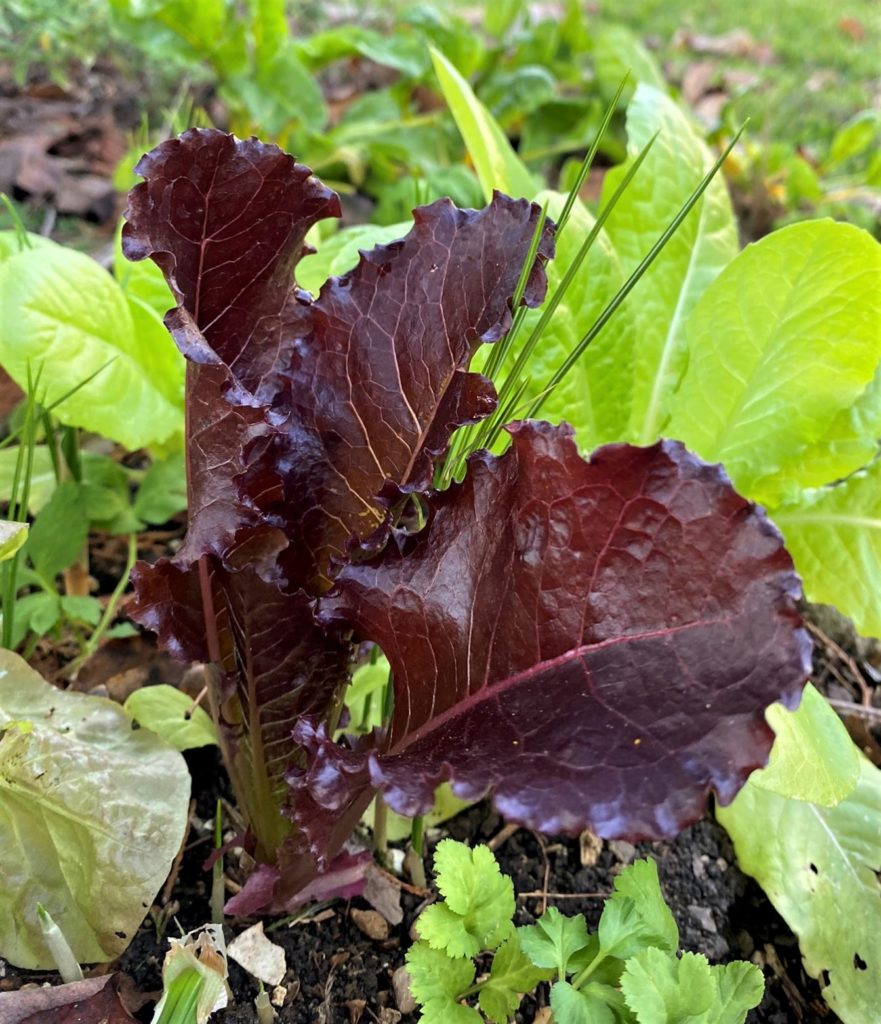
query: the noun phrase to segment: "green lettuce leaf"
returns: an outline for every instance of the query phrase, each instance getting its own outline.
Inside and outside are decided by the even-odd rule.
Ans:
[[[636,287],[627,303],[633,317],[636,345],[633,379],[633,400],[628,439],[645,445],[670,432],[665,430],[669,400],[683,374],[687,360],[684,323],[709,284],[736,255],[738,246],[736,226],[724,180],[718,174],[697,204]],[[657,132],[661,132],[649,155],[607,221],[607,233],[619,256],[624,274],[629,276],[656,241],[712,165],[713,158],[681,108],[660,90],[640,83],[627,112],[628,150],[635,156]],[[621,165],[605,175],[602,200],[607,201],[627,171]]]
[[[826,220],[799,223],[773,233],[743,251],[707,290],[689,318],[685,330],[690,352],[688,368],[674,399],[666,433],[683,441],[707,461],[722,461],[739,491],[770,506],[793,482],[802,485],[799,475],[807,448],[855,424],[851,415],[842,423],[834,423],[841,412],[847,414],[873,381],[881,356],[881,246],[863,230]],[[847,458],[837,463],[827,458],[825,483],[860,467]],[[875,433],[874,415],[870,414],[864,428]],[[865,402],[874,414],[874,393]]]
[[[130,716],[142,726],[153,731],[176,750],[181,751],[217,743],[216,731],[210,717],[201,706],[193,707],[192,698],[176,688],[165,683],[141,688],[133,692],[125,702],[124,707]]]
[[[165,879],[182,840],[187,818],[190,782],[184,758],[147,729],[134,730],[125,710],[108,700],[60,690],[48,684],[17,655],[0,651],[0,876],[5,880],[0,893],[0,954],[16,966],[35,970],[54,967],[37,919],[36,906],[40,902],[63,931],[79,963],[111,961],[126,948]]]
[[[878,993],[881,989],[881,886],[877,875],[881,867],[881,772],[863,758],[857,788],[834,808],[823,808],[803,801],[787,799],[748,783],[729,807],[716,809],[718,818],[733,838],[739,866],[758,881],[777,910],[796,934],[808,974],[822,980],[824,998],[846,1024],[874,1024],[878,1019]]]
[[[537,191],[536,181],[516,154],[496,121],[475,96],[468,82],[442,53],[432,47],[431,54],[435,71],[442,91],[459,129],[476,170],[487,201],[491,200],[493,191],[497,189],[516,198],[522,197],[531,198]]]
[[[881,587],[877,584],[881,576],[881,461],[876,461],[867,471],[853,475],[843,483],[833,487],[806,492],[799,502],[783,506],[772,511],[774,521],[782,531],[788,548],[803,579],[806,595],[810,601],[833,604],[853,620],[858,630],[865,635],[881,636]]]
[[[834,806],[851,793],[857,784],[860,772],[859,754],[841,720],[822,695],[809,682],[803,693],[799,708],[792,713],[778,703],[768,708],[766,718],[776,735],[767,767],[754,772],[749,780],[752,785],[788,798],[803,800],[823,806]]]
[[[0,264],[0,362],[14,380],[25,389],[29,370],[42,367],[39,398],[50,405],[72,391],[54,410],[60,421],[103,434],[131,449],[166,441],[183,429],[181,357],[155,316],[144,330],[145,321],[135,320],[130,303],[113,278],[95,261],[81,253],[57,245],[20,252]]]
[[[619,440],[626,435],[630,412],[635,334],[630,306],[625,302],[565,378],[545,400],[540,415],[552,422],[567,421],[575,427],[579,447],[589,450],[605,443]],[[547,325],[527,367],[531,382],[525,397],[536,397],[602,312],[624,282],[625,278],[617,255],[606,233],[601,231]],[[549,296],[554,294],[595,222],[583,204],[576,201],[565,229],[556,238],[556,256],[547,266]],[[567,197],[557,192],[541,192],[534,199],[540,205],[547,203],[548,217],[558,219]],[[542,315],[542,309],[526,311],[521,337],[524,342]]]

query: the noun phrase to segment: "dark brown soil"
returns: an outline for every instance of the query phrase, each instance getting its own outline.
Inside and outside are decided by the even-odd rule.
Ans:
[[[568,914],[583,913],[594,928],[616,872],[635,856],[652,855],[658,862],[662,887],[679,925],[682,948],[706,954],[712,962],[750,958],[764,969],[767,990],[761,1006],[747,1017],[749,1024],[806,1024],[837,1021],[822,1001],[817,984],[805,975],[795,938],[755,884],[738,870],[728,836],[711,820],[703,820],[669,843],[604,843],[594,867],[582,867],[578,840],[542,837],[525,830],[515,831],[496,851],[503,870],[512,876],[518,894],[548,892],[548,901]],[[337,904],[314,920],[272,929],[271,938],[285,949],[289,970],[284,982],[292,999],[279,1012],[279,1024],[357,1024],[361,1021],[406,1024],[417,1021],[417,1014],[398,1014],[391,983],[392,972],[403,963],[411,926],[422,905],[420,898],[403,893],[404,919],[383,943],[371,941],[357,928],[348,911],[368,905],[361,900]],[[185,931],[209,920],[208,893],[211,881],[201,866],[208,847],[202,843],[186,855],[172,898],[181,905],[174,918]],[[161,964],[168,942],[159,939],[149,919],[117,966],[132,976],[141,992],[161,988]],[[489,841],[505,824],[486,802],[464,812],[429,837],[428,854],[443,834],[473,843]],[[211,1018],[219,1024],[257,1024],[253,1002],[257,985],[234,963],[230,963],[230,982],[237,1004]],[[199,796],[196,816],[210,817],[220,775],[214,752],[188,754]],[[518,924],[531,923],[541,911],[543,898],[539,895],[518,898]],[[535,998],[527,996],[516,1019],[527,1024],[547,1002],[547,991],[541,988]],[[587,894],[576,899],[555,899],[558,894]],[[242,929],[237,921],[235,929],[227,929],[228,938]],[[138,1015],[149,1022],[149,1006]],[[178,934],[174,922],[168,933]]]

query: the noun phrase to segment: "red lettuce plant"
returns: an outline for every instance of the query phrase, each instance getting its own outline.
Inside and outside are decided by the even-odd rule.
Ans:
[[[278,148],[215,131],[191,130],[142,158],[123,237],[127,257],[155,259],[179,303],[165,322],[187,359],[187,447],[190,517],[186,542],[175,559],[137,567],[135,616],[177,655],[217,665],[210,698],[228,768],[262,863],[231,909],[251,911],[299,899],[338,852],[377,791],[402,814],[425,812],[441,779],[472,800],[491,790],[502,813],[534,828],[573,832],[589,826],[602,836],[669,837],[700,816],[711,788],[726,803],[767,756],[772,737],[762,713],[775,700],[796,704],[807,671],[809,644],[795,608],[800,586],[780,538],[761,510],[736,495],[720,468],[703,464],[677,443],[605,447],[584,461],[565,426],[526,422],[509,426],[512,442],[505,454],[474,453],[463,481],[437,493],[431,484],[455,427],[481,420],[496,407],[493,384],[467,368],[478,347],[507,333],[519,280],[523,304],[535,307],[545,297],[544,263],[553,255],[553,225],[544,225],[535,251],[539,208],[498,194],[483,211],[459,210],[447,199],[417,210],[408,237],[362,255],[354,271],[328,281],[314,300],[293,283],[308,231],[320,218],[339,215],[338,198]],[[357,642],[380,644],[394,671],[394,710],[387,729],[349,747],[332,741]],[[522,288],[521,269],[532,250],[536,254]]]

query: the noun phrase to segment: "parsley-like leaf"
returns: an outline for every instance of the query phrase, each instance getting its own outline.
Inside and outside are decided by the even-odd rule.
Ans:
[[[561,981],[553,985],[551,992],[551,1006],[555,1024],[615,1024],[615,1015],[608,1005],[589,990],[583,991],[575,989],[571,984]]]
[[[418,933],[433,949],[444,950],[450,957],[472,957],[485,950],[495,949],[513,933],[512,917],[516,908],[512,880],[502,875],[494,856],[487,846],[471,848],[452,840],[444,840],[438,845],[434,860],[438,887],[445,901],[428,907],[418,919]]]
[[[521,949],[516,935],[505,941],[495,954],[489,979],[484,984],[479,993],[479,1006],[487,1018],[497,1024],[505,1024],[515,1013],[521,1002],[522,994],[532,991],[540,981],[549,979],[552,971],[535,967]]]
[[[446,955],[443,951],[431,948],[425,941],[412,944],[406,955],[406,966],[410,979],[410,990],[415,1000],[422,1006],[424,1012],[431,1005],[449,1001],[454,1003],[467,988],[473,983],[475,972],[474,964],[468,959],[454,959]]]
[[[537,968],[555,968],[559,979],[565,979],[566,973],[572,973],[574,969],[570,964],[571,957],[589,945],[589,938],[584,916],[567,917],[554,907],[549,907],[536,924],[519,928],[517,932],[522,949]]]

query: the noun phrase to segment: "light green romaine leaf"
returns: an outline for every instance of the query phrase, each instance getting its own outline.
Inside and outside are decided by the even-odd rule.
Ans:
[[[487,202],[491,201],[493,189],[497,189],[516,198],[521,197],[531,198],[538,189],[532,175],[514,152],[500,127],[475,96],[470,86],[451,62],[439,51],[432,47],[431,56],[441,89],[458,127],[478,174]]]
[[[123,254],[121,244],[123,222],[120,223],[115,236],[113,254],[113,275],[120,287],[129,299],[137,299],[149,306],[161,320],[167,312],[177,305],[160,267],[151,260],[129,261]],[[183,365],[183,356],[179,358]]]
[[[22,247],[18,232],[13,230],[0,231],[0,263],[12,256],[22,251]],[[34,233],[28,232],[27,237],[31,248],[48,248],[56,244],[44,236]]]
[[[316,296],[328,277],[342,275],[357,265],[359,250],[368,250],[379,244],[384,244],[404,237],[413,226],[410,222],[388,225],[364,224],[342,229],[321,242],[316,253],[307,256],[297,265],[296,276],[298,285]]]
[[[660,886],[656,861],[650,858],[635,860],[616,877],[611,902],[617,901],[620,895],[632,901],[643,923],[644,934],[650,937],[651,944],[670,952],[676,952],[679,942],[678,929],[672,914],[664,899]]]
[[[736,226],[724,180],[718,175],[628,298],[636,336],[632,408],[629,438],[639,444],[650,444],[665,432],[669,401],[684,372],[688,357],[683,327],[697,301],[720,271],[736,256],[738,244]],[[639,84],[627,113],[628,150],[635,156],[658,131],[659,137],[607,222],[607,233],[619,256],[624,273],[629,276],[669,224],[713,164],[712,156],[678,104],[651,85]],[[626,168],[619,166],[605,176],[602,199],[607,200],[623,178]]]
[[[517,934],[522,950],[536,967],[555,969],[560,980],[573,971],[570,962],[571,958],[588,945],[589,939],[585,918],[581,915],[566,917],[555,907],[549,907],[536,924],[517,928]]]
[[[19,968],[46,969],[53,967],[36,915],[36,904],[41,902],[63,932],[80,963],[110,961],[126,948],[165,878],[182,839],[187,819],[190,782],[184,759],[149,730],[135,730],[123,709],[109,700],[60,690],[48,684],[13,653],[0,651],[0,876],[5,880],[0,895],[0,954]]]
[[[558,1024],[615,1024],[615,1015],[608,1005],[589,990],[577,990],[568,982],[560,981],[552,985],[550,998],[554,1021]]]
[[[783,506],[773,511],[773,519],[783,533],[786,543],[804,583],[806,595],[810,601],[833,604],[853,620],[858,630],[864,635],[881,636],[881,587],[877,584],[881,576],[881,461],[876,461],[867,471],[853,475],[840,485],[805,493],[799,502]]]
[[[587,349],[578,363],[546,399],[541,409],[541,416],[553,422],[566,421],[575,427],[579,445],[586,449],[621,439],[627,430],[630,411],[634,341],[635,337],[629,306],[625,303]],[[601,231],[544,331],[527,367],[531,383],[526,397],[536,397],[595,321],[625,280],[617,255],[605,233]],[[556,256],[547,266],[549,297],[555,292],[594,223],[594,218],[580,202],[575,202],[567,225],[556,241]],[[561,212],[567,197],[553,191],[537,194],[535,201],[541,205],[547,202],[548,216],[554,220]],[[542,309],[526,311],[521,338],[525,341],[542,315]]]
[[[10,559],[21,549],[28,536],[28,524],[20,522],[0,519],[0,562]]]
[[[76,481],[68,480],[57,487],[49,501],[37,516],[30,530],[25,550],[37,573],[48,582],[53,580],[56,575],[71,566],[78,558],[87,539],[89,526],[83,489]]]
[[[833,483],[868,465],[878,452],[881,435],[881,362],[874,377],[854,404],[838,412],[823,439],[810,445],[777,473],[760,481],[757,486],[767,507],[771,508],[799,500],[803,491]]]
[[[501,873],[497,861],[488,847],[482,845],[471,849],[462,843],[447,839],[438,844],[434,860],[438,889],[444,897],[444,902],[431,905],[420,915],[417,925],[418,935],[436,949],[444,950],[449,956],[458,957],[476,956],[479,952],[495,948],[513,933],[512,917],[516,908],[512,880]]]
[[[169,335],[152,328],[147,338],[138,333],[127,298],[110,275],[89,256],[57,246],[19,253],[0,264],[0,307],[5,311],[0,325],[0,362],[21,387],[26,387],[28,367],[41,368],[41,400],[48,405],[73,391],[54,411],[62,422],[96,431],[132,449],[167,440],[182,429],[180,358]]]
[[[881,358],[881,246],[860,229],[826,220],[799,223],[775,232],[743,251],[706,291],[685,325],[690,357],[664,432],[682,440],[707,461],[722,461],[739,491],[767,504],[784,484],[763,484],[764,478],[789,472],[790,465],[801,466],[804,450],[824,438],[840,412],[854,406],[874,377]],[[833,479],[857,467],[846,464],[826,467]]]
[[[479,992],[479,1006],[487,1018],[497,1024],[506,1024],[514,1015],[521,1002],[522,995],[532,991],[539,982],[550,978],[553,972],[536,968],[522,951],[516,936],[505,941],[496,952],[493,961],[490,976]]]
[[[193,707],[193,702],[189,696],[173,686],[164,683],[140,688],[134,692],[125,700],[124,708],[136,722],[156,733],[176,750],[181,751],[217,743],[216,731],[210,717],[201,706]]]
[[[806,969],[816,979],[828,972],[828,983],[823,990],[824,998],[846,1024],[875,1024],[878,1018],[878,993],[881,989],[881,888],[877,873],[881,868],[881,772],[862,758],[860,779],[854,792],[835,807],[823,808],[801,801],[788,799],[747,784],[729,807],[717,809],[717,816],[732,837],[740,867],[758,881],[779,913],[798,937]]]
[[[475,966],[469,958],[452,958],[442,951],[431,947],[424,941],[418,941],[411,946],[406,955],[406,965],[410,980],[410,992],[423,1008],[423,1020],[433,1007],[445,1007],[454,1003],[461,993],[471,986],[475,975]]]
[[[804,690],[800,707],[793,713],[778,703],[768,708],[766,718],[776,735],[767,767],[753,773],[749,778],[752,785],[788,798],[803,800],[823,806],[834,806],[852,792],[860,775],[860,762],[858,752],[841,720],[822,695],[809,683]]]
[[[644,83],[662,92],[667,93],[667,84],[656,61],[636,35],[623,25],[611,24],[599,24],[592,33],[592,49],[594,60],[594,72],[603,94],[608,99],[612,98],[625,75],[629,73],[633,84]]]

